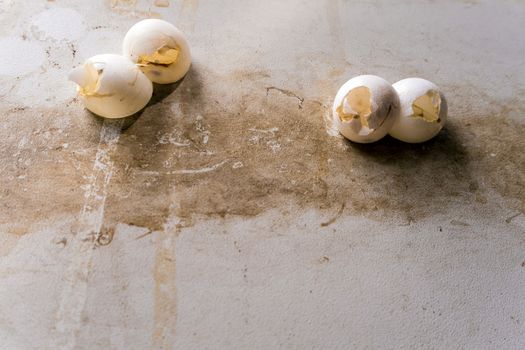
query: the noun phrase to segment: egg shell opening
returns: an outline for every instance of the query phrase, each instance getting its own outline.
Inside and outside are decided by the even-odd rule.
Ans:
[[[420,78],[408,78],[396,82],[393,86],[399,96],[401,109],[398,116],[389,133],[393,137],[401,141],[409,143],[419,143],[427,141],[436,136],[442,129],[446,123],[448,116],[448,105],[445,97],[437,85],[427,80]],[[432,118],[436,121],[429,121],[422,117],[417,115],[414,106],[414,102],[430,92],[439,94],[439,107],[438,118]]]
[[[126,34],[123,43],[123,54],[135,63],[140,63],[140,68],[151,81],[160,84],[166,84],[173,83],[181,79],[188,71],[191,65],[191,55],[189,45],[183,33],[170,23],[166,21],[158,19],[147,19],[139,22],[132,26]],[[162,50],[175,49],[178,51],[176,61],[169,64],[159,63],[155,63],[155,60],[145,60],[141,58],[163,55]]]
[[[399,100],[395,91],[390,83],[383,78],[373,75],[363,75],[352,78],[342,85],[335,97],[332,111],[334,123],[341,134],[351,141],[361,143],[368,143],[377,141],[385,136],[396,119],[399,108]],[[358,108],[350,106],[357,101],[362,105]],[[345,118],[349,115],[353,114],[353,118]],[[367,96],[369,96],[369,102],[365,103]]]
[[[120,118],[129,116],[139,111],[146,106],[152,96],[153,88],[151,81],[142,73],[140,69],[124,56],[109,54],[104,54],[91,57],[81,66],[76,68],[71,71],[69,78],[78,85],[79,97],[82,101],[87,109],[100,116],[108,118]]]

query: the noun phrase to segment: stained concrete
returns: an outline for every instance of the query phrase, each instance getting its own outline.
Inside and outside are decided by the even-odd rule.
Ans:
[[[169,349],[243,348],[382,349],[407,348],[520,349],[525,346],[525,155],[525,100],[525,42],[521,40],[525,3],[518,1],[273,1],[92,1],[4,1],[0,1],[0,101],[0,348],[5,349]],[[133,23],[148,16],[170,20],[187,34],[195,61],[181,84],[156,86],[154,98],[143,112],[124,120],[104,120],[83,109],[66,77],[69,69],[94,54],[119,53],[122,37]],[[370,146],[350,143],[333,132],[329,119],[331,102],[339,86],[354,75],[377,74],[393,82],[411,76],[424,77],[440,85],[449,101],[449,124],[434,140],[420,145],[407,145],[388,138]]]

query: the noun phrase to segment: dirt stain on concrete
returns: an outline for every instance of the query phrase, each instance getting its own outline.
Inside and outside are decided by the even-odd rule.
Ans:
[[[176,294],[177,290],[175,281],[176,277],[175,246],[175,241],[176,237],[169,232],[163,232],[157,236],[155,261],[153,274],[155,283],[154,290],[154,325],[152,342],[155,349],[171,349],[174,343],[175,329],[177,314]]]
[[[254,71],[221,75],[196,64],[181,84],[150,105],[135,122],[122,132],[114,158],[114,172],[106,200],[104,226],[108,229],[120,222],[160,231],[170,214],[182,219],[181,226],[191,225],[197,217],[255,216],[269,209],[281,207],[287,203],[326,211],[329,217],[345,203],[344,214],[356,214],[379,220],[397,217],[410,221],[445,212],[450,205],[490,205],[491,192],[495,191],[505,198],[510,208],[524,212],[525,182],[524,125],[509,116],[522,110],[509,110],[497,105],[485,115],[455,115],[452,108],[449,124],[435,139],[420,145],[405,144],[388,137],[374,144],[362,145],[327,135],[323,116],[329,114],[329,107],[319,102],[324,96],[309,99],[285,86],[275,86],[295,95],[267,91],[267,86],[273,86],[270,72]],[[12,112],[17,118],[8,117],[4,120],[14,128],[22,127],[16,137],[3,128],[1,182],[3,200],[0,223],[12,223],[14,217],[25,222],[39,221],[57,214],[78,213],[82,203],[84,177],[90,173],[100,127],[97,119],[84,115],[79,103],[62,110],[27,110]],[[21,135],[27,135],[28,143],[19,147]],[[40,112],[41,118],[36,124],[31,118]]]
[[[50,223],[59,217],[78,214],[83,203],[84,186],[90,174],[98,143],[97,139],[101,123],[91,117],[77,105],[72,104],[58,108],[40,109],[35,108],[15,109],[0,112],[0,122],[3,126],[0,130],[0,198],[0,225],[6,232],[19,235],[38,229],[37,224],[46,222]]]
[[[137,2],[137,0],[110,0],[110,5],[113,9],[113,7],[122,6],[135,6]]]
[[[150,6],[146,8],[137,7],[137,0],[109,0],[109,6],[112,11],[122,15],[125,15],[140,19],[147,18],[162,18],[162,15],[159,13],[151,10]],[[164,6],[157,6],[160,7],[166,7]]]
[[[170,4],[169,0],[155,0],[154,3],[155,6],[160,7],[169,7],[170,5]]]
[[[181,11],[191,15],[192,16],[194,15],[197,10],[199,6],[199,0],[182,0],[181,5]]]
[[[161,102],[150,107],[139,120],[123,133],[115,161],[117,170],[112,183],[105,214],[109,220],[147,227],[158,231],[169,216],[170,191],[177,191],[175,215],[189,226],[195,217],[255,216],[264,211],[289,202],[305,207],[336,212],[346,202],[345,213],[359,214],[380,220],[386,217],[400,216],[410,221],[445,211],[453,202],[478,203],[477,198],[491,188],[495,189],[515,207],[524,201],[522,169],[525,161],[520,149],[524,126],[501,115],[485,118],[481,116],[451,116],[449,125],[435,139],[420,145],[405,144],[388,137],[378,143],[366,145],[354,144],[340,137],[327,137],[323,119],[328,107],[314,100],[304,99],[298,91],[294,95],[277,93],[267,94],[268,74],[257,74],[258,78],[240,79],[238,71],[230,76],[220,76],[199,66],[187,76],[178,89]],[[489,153],[497,150],[506,156],[492,158]],[[479,137],[486,132],[490,137]]]

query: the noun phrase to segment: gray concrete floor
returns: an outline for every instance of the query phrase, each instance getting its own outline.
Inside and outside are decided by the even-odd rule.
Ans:
[[[299,0],[171,1],[166,8],[147,0],[42,1],[0,0],[0,349],[8,349],[488,349],[525,349],[525,80],[524,1],[303,1]],[[133,23],[148,16],[170,20],[187,34],[195,60],[191,71],[179,85],[158,87],[150,105],[138,117],[106,122],[83,109],[66,77],[69,69],[94,54],[119,52],[123,35]],[[328,122],[329,107],[338,87],[350,77],[365,73],[381,75],[392,82],[411,76],[425,77],[441,86],[449,101],[449,125],[436,139],[421,145],[405,145],[388,138],[371,145],[355,145],[334,134]]]

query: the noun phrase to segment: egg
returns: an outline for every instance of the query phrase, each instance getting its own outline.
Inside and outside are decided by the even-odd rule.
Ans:
[[[131,27],[125,36],[123,43],[123,54],[139,66],[149,79],[155,83],[164,84],[174,83],[182,78],[189,70],[191,63],[191,56],[189,46],[182,32],[170,23],[159,19],[146,19],[137,23]]]
[[[377,141],[384,137],[388,132],[396,119],[399,111],[399,100],[397,94],[390,83],[384,79],[380,77],[372,75],[361,75],[351,79],[341,86],[334,100],[332,112],[334,123],[337,128],[342,135],[353,142],[362,143],[368,143]]]
[[[446,123],[448,109],[446,99],[438,87],[433,83],[427,80],[419,78],[408,78],[397,82],[393,86],[399,96],[401,107],[400,113],[389,133],[393,137],[399,140],[410,143],[419,143],[427,141],[437,135]]]
[[[84,64],[72,70],[68,78],[76,83],[78,94],[87,109],[100,116],[108,118],[119,118],[129,116],[139,111],[146,106],[152,95],[153,89],[152,83],[137,66],[128,59],[122,56],[113,54],[104,54],[94,56],[86,60]]]

